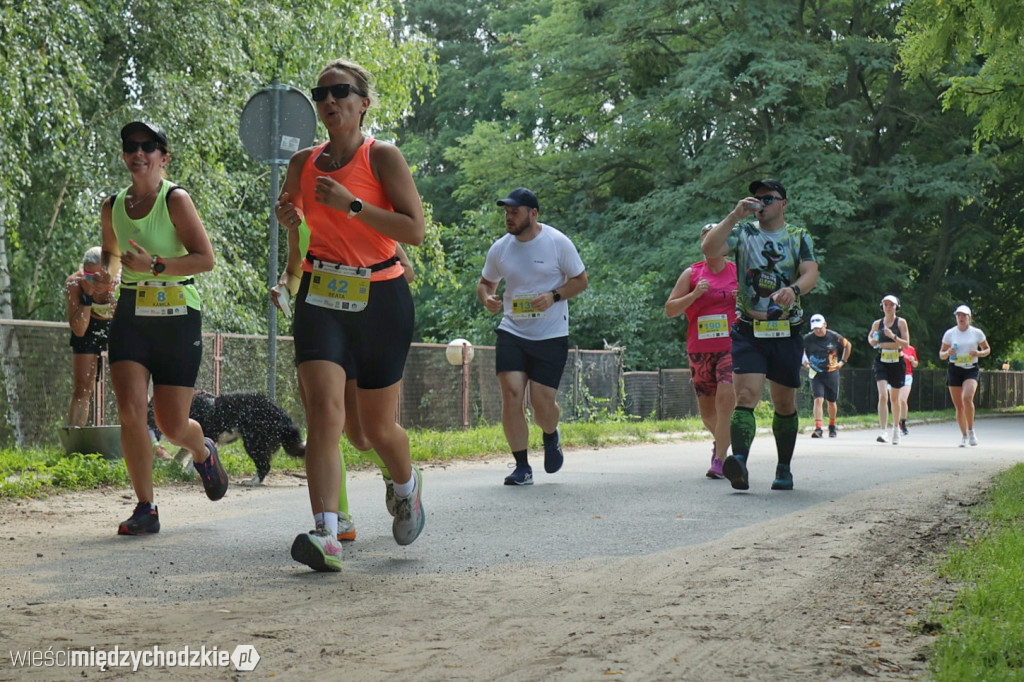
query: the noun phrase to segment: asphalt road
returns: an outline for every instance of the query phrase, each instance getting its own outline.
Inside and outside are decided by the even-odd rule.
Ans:
[[[774,470],[774,443],[769,433],[757,436],[750,459],[750,491],[733,491],[728,482],[705,479],[711,446],[709,440],[566,452],[565,468],[553,476],[545,474],[539,457],[535,462],[535,485],[526,488],[501,485],[509,470],[504,459],[427,468],[424,474],[425,531],[413,545],[401,548],[393,542],[380,475],[357,471],[349,477],[350,504],[358,531],[357,541],[346,544],[345,572],[371,575],[454,574],[514,563],[552,563],[581,559],[600,560],[641,555],[717,540],[730,531],[838,500],[845,495],[904,479],[910,494],[917,479],[940,473],[954,473],[981,462],[1009,466],[1023,459],[1024,417],[980,419],[977,428],[981,446],[961,449],[955,423],[915,425],[899,446],[875,443],[875,430],[841,431],[837,439],[800,437],[794,462],[795,491],[770,491]],[[223,501],[210,504],[200,488],[170,495],[158,490],[162,529],[156,537],[128,538],[115,536],[116,523],[131,510],[130,501],[111,496],[109,518],[90,524],[90,530],[57,551],[45,551],[32,567],[0,573],[3,580],[30,580],[46,599],[85,599],[110,595],[162,602],[184,602],[246,594],[259,584],[271,588],[300,584],[312,574],[288,556],[293,536],[312,527],[306,487],[283,477],[271,478],[272,484],[251,490],[234,484]]]

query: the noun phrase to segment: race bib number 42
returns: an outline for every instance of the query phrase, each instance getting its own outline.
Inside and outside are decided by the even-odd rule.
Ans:
[[[306,302],[318,306],[335,310],[353,312],[362,311],[367,306],[370,286],[370,269],[327,263],[315,260]]]

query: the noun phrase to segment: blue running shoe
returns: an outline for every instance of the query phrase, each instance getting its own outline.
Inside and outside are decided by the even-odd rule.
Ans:
[[[789,465],[779,463],[776,468],[776,475],[771,487],[772,490],[793,490],[794,487],[792,474]]]
[[[739,490],[745,490],[749,489],[748,476],[748,471],[745,463],[746,455],[733,455],[726,457],[723,463],[723,474],[730,482],[733,488]]]
[[[564,459],[562,451],[560,447],[560,434],[557,427],[556,430],[550,437],[546,434],[543,435],[544,447],[545,452],[544,465],[546,473],[551,474],[556,473],[562,466]]]
[[[523,466],[517,465],[512,473],[504,479],[504,485],[513,485],[517,486],[532,485],[533,483],[532,468],[528,466]]]

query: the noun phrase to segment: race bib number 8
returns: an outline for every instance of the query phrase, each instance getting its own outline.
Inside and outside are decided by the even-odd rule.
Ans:
[[[178,316],[187,315],[187,307],[185,299],[185,286],[177,282],[147,281],[136,284],[136,292],[135,315],[142,317],[157,317]]]
[[[791,326],[789,320],[754,320],[753,324],[754,330],[754,336],[757,338],[785,338],[791,336]]]
[[[538,295],[534,293],[514,296],[512,302],[512,312],[511,317],[514,319],[529,319],[541,317],[543,313],[532,306],[531,301]]]
[[[697,317],[697,335],[698,339],[707,339],[729,337],[728,316],[725,314],[701,316]]]
[[[306,302],[317,306],[340,311],[357,312],[362,311],[367,306],[370,286],[370,269],[334,264],[315,260]]]

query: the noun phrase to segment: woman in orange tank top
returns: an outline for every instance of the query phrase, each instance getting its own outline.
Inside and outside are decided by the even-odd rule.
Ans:
[[[341,477],[339,442],[345,426],[345,394],[349,368],[357,380],[356,416],[369,444],[378,453],[392,476],[393,498],[389,496],[388,509],[393,515],[393,537],[403,546],[416,540],[424,524],[421,471],[412,465],[407,432],[396,422],[402,373],[412,336],[413,308],[411,295],[396,253],[396,242],[417,245],[424,240],[425,223],[421,201],[406,160],[396,146],[364,136],[360,125],[372,100],[369,73],[357,64],[338,59],[324,67],[311,94],[330,141],[295,153],[290,161],[284,186],[275,209],[279,222],[288,229],[289,255],[285,278],[301,274],[293,320],[296,361],[308,428],[305,462],[315,530],[297,535],[291,547],[292,558],[319,571],[341,571],[341,546],[338,540],[338,500]],[[299,251],[298,229],[304,218],[310,230],[309,248],[304,258]]]

